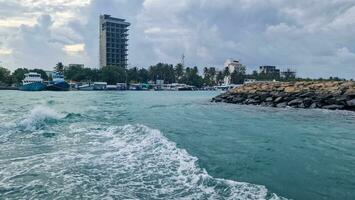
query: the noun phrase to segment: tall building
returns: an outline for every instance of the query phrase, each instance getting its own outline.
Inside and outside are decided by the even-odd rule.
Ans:
[[[115,18],[108,15],[101,15],[100,18],[100,67],[108,66],[112,65],[117,66],[127,67],[128,45],[128,27],[131,25],[123,19]]]
[[[231,75],[235,72],[239,73],[244,74],[246,70],[246,67],[238,60],[231,59],[227,59],[225,63],[224,64],[224,68],[227,68],[229,72],[229,76],[226,76],[224,79],[224,83],[225,85],[229,85],[232,84],[232,79]]]

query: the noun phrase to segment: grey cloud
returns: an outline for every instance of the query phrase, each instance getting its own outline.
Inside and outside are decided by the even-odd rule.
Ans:
[[[228,58],[241,59],[251,71],[259,65],[277,65],[282,68],[293,67],[303,76],[317,77],[322,76],[338,76],[348,78],[355,78],[355,31],[355,2],[351,0],[301,0],[297,1],[285,0],[186,0],[92,0],[89,5],[71,8],[74,15],[59,27],[52,23],[54,19],[42,18],[36,27],[24,26],[18,29],[14,37],[9,36],[11,31],[0,28],[0,38],[3,46],[14,47],[17,57],[10,62],[14,67],[27,63],[31,65],[47,66],[61,60],[65,62],[81,62],[92,67],[98,66],[98,15],[105,13],[118,17],[125,18],[132,23],[130,30],[129,62],[133,65],[145,67],[160,61],[174,63],[179,62],[181,54],[185,52],[187,64],[192,65],[222,67],[224,60]],[[0,12],[7,17],[13,16],[5,10],[3,6],[10,8],[18,15],[23,11],[27,15],[42,13],[43,17],[47,13],[59,13],[70,9],[65,4],[42,7],[38,5],[26,9],[19,5],[17,10],[15,4],[0,2]],[[62,45],[84,43],[87,56],[74,58],[61,52]],[[46,49],[46,53],[39,50],[28,51],[33,45],[41,49]],[[29,54],[30,59],[17,56]]]

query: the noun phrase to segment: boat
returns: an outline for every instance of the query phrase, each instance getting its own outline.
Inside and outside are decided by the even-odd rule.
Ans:
[[[117,87],[117,85],[107,85],[106,88],[106,90],[118,90]]]
[[[100,90],[98,91],[102,90],[106,90],[107,88],[107,82],[94,82],[93,86],[93,90]]]
[[[94,89],[94,88],[93,84],[89,83],[90,84],[86,84],[78,87],[78,90],[83,91],[93,91]]]
[[[46,87],[46,86],[43,81],[40,74],[34,72],[30,72],[30,73],[25,74],[25,77],[23,81],[22,80],[22,85],[19,86],[19,90],[24,91],[41,91],[45,89]]]
[[[56,72],[52,74],[52,78],[54,80],[50,82],[49,83],[46,88],[46,90],[51,91],[69,91],[70,87],[70,86],[64,79],[64,75],[60,73]]]

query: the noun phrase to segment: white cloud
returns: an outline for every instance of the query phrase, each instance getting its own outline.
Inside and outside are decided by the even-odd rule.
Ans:
[[[66,45],[63,47],[63,51],[69,55],[75,55],[82,54],[85,50],[85,44],[75,44],[73,45]]]
[[[3,28],[16,28],[22,26],[20,25],[33,26],[36,24],[36,19],[34,18],[26,18],[12,17],[14,18],[10,18],[0,19],[0,27]]]
[[[0,48],[0,56],[7,56],[12,54],[12,50],[10,49]]]

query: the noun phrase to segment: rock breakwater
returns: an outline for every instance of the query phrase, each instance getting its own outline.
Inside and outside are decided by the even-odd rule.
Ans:
[[[284,108],[286,107],[301,108],[310,108],[314,109],[317,108],[335,110],[348,110],[355,111],[355,81],[335,81],[333,82],[270,82],[246,84],[213,98],[211,102],[222,102],[236,104],[255,105]]]

